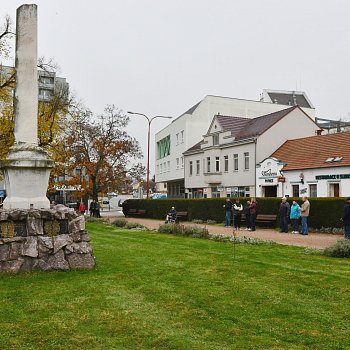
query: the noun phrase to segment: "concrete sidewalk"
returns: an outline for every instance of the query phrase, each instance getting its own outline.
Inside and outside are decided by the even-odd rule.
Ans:
[[[235,234],[239,236],[243,236],[259,238],[265,240],[271,240],[280,244],[305,247],[318,248],[324,248],[333,244],[344,236],[340,235],[310,233],[309,235],[305,236],[299,234],[285,233],[280,233],[277,231],[270,229],[264,229],[258,228],[254,232],[243,230],[236,231]],[[204,227],[205,225],[211,234],[218,234],[233,235],[233,228],[225,228],[222,226],[212,225],[196,224],[189,222],[182,222],[182,224],[187,225]],[[137,222],[149,228],[158,229],[160,224],[164,224],[164,221],[144,218],[133,218],[129,217],[125,219],[130,222]],[[109,216],[109,221],[112,221],[118,217]]]

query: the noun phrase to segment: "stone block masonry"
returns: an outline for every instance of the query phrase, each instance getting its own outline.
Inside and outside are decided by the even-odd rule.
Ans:
[[[85,220],[84,216],[77,214],[74,209],[68,208],[62,205],[58,205],[51,209],[34,209],[28,210],[14,209],[0,210],[0,271],[14,273],[22,271],[27,272],[35,270],[43,270],[47,271],[54,270],[85,269],[90,269],[94,267],[95,263],[88,233],[85,229]]]

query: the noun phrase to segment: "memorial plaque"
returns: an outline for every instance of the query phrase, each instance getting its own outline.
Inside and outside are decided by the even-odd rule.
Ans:
[[[46,236],[51,236],[49,237],[57,236],[59,233],[60,235],[60,224],[58,220],[44,220],[44,235]]]
[[[62,234],[67,234],[69,233],[68,228],[68,220],[60,220],[59,225],[60,225],[60,229],[59,233]]]
[[[15,222],[11,221],[4,221],[0,223],[0,238],[5,238],[22,237],[26,237],[27,235],[27,231],[26,222],[24,221],[19,221]]]
[[[26,222],[24,221],[17,221],[19,222],[14,222],[14,230],[15,236],[20,237],[27,237],[27,229]]]

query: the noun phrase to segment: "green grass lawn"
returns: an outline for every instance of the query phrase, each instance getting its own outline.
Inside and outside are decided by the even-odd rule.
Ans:
[[[306,254],[303,248],[274,245],[237,245],[234,260],[232,244],[141,231],[119,230],[98,222],[87,224],[98,265],[91,271],[79,271],[23,274],[13,275],[0,274],[0,349],[66,349],[307,349],[350,349],[350,260]]]

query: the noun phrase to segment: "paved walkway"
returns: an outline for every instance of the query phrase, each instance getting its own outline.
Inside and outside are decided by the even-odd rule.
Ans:
[[[280,233],[274,230],[257,228],[257,230],[253,232],[244,230],[236,231],[237,236],[245,236],[259,238],[265,240],[271,240],[279,244],[317,248],[323,248],[331,245],[343,237],[342,235],[320,234],[310,233],[309,235],[305,236],[299,234],[285,233]],[[164,221],[152,219],[140,218],[126,218],[127,221],[140,223],[146,227],[154,229],[158,229],[160,225],[164,223]],[[222,226],[206,225],[207,228],[211,234],[223,234],[232,235],[233,231],[232,228],[225,228]],[[186,225],[194,225],[203,227],[203,224],[194,224],[190,222],[182,222]],[[109,221],[113,221],[117,217],[109,216]]]

